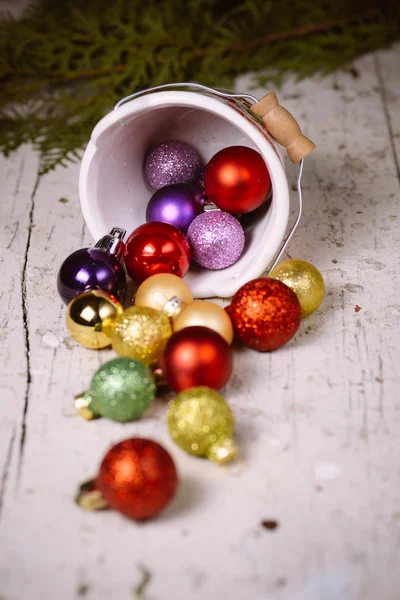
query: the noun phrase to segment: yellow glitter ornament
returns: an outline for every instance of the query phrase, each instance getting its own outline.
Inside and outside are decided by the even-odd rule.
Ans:
[[[236,457],[238,449],[233,439],[234,419],[232,412],[222,395],[216,391],[207,387],[201,386],[186,390],[180,393],[169,403],[168,416],[168,425],[171,438],[184,450],[193,456],[205,457],[219,464],[225,463]]]
[[[301,305],[303,319],[318,309],[324,298],[325,294],[325,287],[323,278],[318,269],[308,262],[297,259],[290,259],[279,264],[270,272],[269,277],[283,282],[295,292]]]
[[[158,362],[165,345],[167,341],[172,334],[172,329],[168,316],[152,308],[135,306],[127,309],[116,319],[112,339],[112,346],[115,352],[120,356],[125,356],[139,360],[148,366]]]
[[[66,321],[67,327],[72,338],[85,347],[91,349],[101,349],[111,345],[111,337],[114,324],[117,317],[123,313],[123,307],[115,298],[100,290],[93,290],[83,293],[74,298],[68,306],[66,317]]]

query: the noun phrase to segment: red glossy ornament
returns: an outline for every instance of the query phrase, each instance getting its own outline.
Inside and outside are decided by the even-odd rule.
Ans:
[[[240,288],[233,297],[231,305],[227,309],[237,334],[241,341],[247,346],[261,352],[275,350],[289,341],[297,331],[301,321],[301,306],[296,294],[286,285],[280,281],[267,278],[261,278],[250,281]]]
[[[132,232],[127,241],[124,253],[124,259],[127,271],[132,279],[139,284],[152,275],[163,273],[168,273],[183,277],[189,269],[191,258],[191,249],[188,241],[183,233],[178,229],[170,224],[159,222],[151,222],[140,226]]]
[[[101,464],[96,483],[108,505],[128,517],[138,520],[150,519],[162,510],[175,494],[178,481],[177,471],[170,455],[163,447],[154,441],[142,438],[132,438],[121,442],[112,447],[105,456]]]
[[[203,326],[191,326],[182,329],[173,334],[168,341],[161,357],[160,364],[164,378],[170,387],[178,392],[192,387],[205,386],[218,390],[226,384],[232,372],[232,351],[230,345],[215,331]]]
[[[271,181],[268,169],[261,155],[256,151],[250,148],[242,146],[232,146],[222,150],[212,157],[205,170],[204,181],[205,194],[222,210],[232,213],[245,213],[255,210],[266,200],[271,188]]]

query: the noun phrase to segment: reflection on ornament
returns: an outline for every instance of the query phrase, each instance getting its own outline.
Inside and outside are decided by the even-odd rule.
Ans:
[[[140,361],[125,357],[120,357],[107,362],[98,369],[93,377],[90,388],[84,395],[83,399],[86,403],[86,407],[82,405],[81,397],[75,404],[80,410],[83,417],[88,418],[85,408],[95,416],[102,416],[112,420],[122,422],[136,420],[140,418],[155,398],[156,386],[152,372]],[[81,412],[82,407],[84,412]]]
[[[134,520],[144,520],[156,516],[171,500],[175,494],[178,483],[178,475],[173,461],[169,453],[159,444],[151,440],[140,438],[132,438],[121,442],[113,446],[103,458],[95,484],[97,493],[100,492],[106,504],[111,508]]]
[[[173,184],[181,184],[193,182],[201,168],[201,159],[196,149],[186,142],[174,139],[171,139],[161,143],[150,150],[147,155],[145,161],[144,170],[146,179],[150,186],[157,190],[165,186]]]
[[[193,302],[193,298],[192,293],[188,285],[178,276],[165,273],[152,276],[146,279],[139,287],[136,293],[135,300],[135,306],[146,306],[160,311],[164,310],[165,306],[173,297],[177,297],[184,303],[189,303]]]
[[[268,278],[258,278],[243,285],[233,297],[231,304],[227,309],[233,323],[235,331],[240,339],[246,346],[261,352],[275,350],[289,341],[297,331],[301,321],[301,307],[296,295],[290,288],[280,281]]]
[[[181,310],[177,316],[173,318],[173,327],[174,331],[179,331],[185,327],[198,326],[203,326],[212,329],[221,335],[225,339],[228,344],[231,344],[233,339],[233,328],[231,320],[227,312],[219,306],[210,301],[197,301],[189,303]]]
[[[319,270],[310,263],[299,259],[291,259],[278,264],[269,275],[271,278],[282,281],[295,292],[299,300],[302,311],[302,318],[306,317],[318,309],[324,298],[325,294],[325,287],[323,278]]]
[[[141,361],[146,365],[150,365],[158,362],[165,345],[172,332],[170,321],[167,315],[152,308],[135,306],[125,310],[116,320],[112,340],[112,346],[115,352],[120,356],[127,356]]]
[[[68,306],[66,317],[66,322],[69,333],[76,341],[87,348],[94,349],[101,349],[110,345],[113,327],[115,320],[123,311],[122,305],[114,298],[102,291],[98,290],[93,290],[81,294],[72,300]]]
[[[170,402],[168,412],[168,425],[171,438],[184,450],[190,454],[200,457],[206,457],[219,464],[223,464],[236,457],[238,449],[233,439],[234,423],[234,418],[231,410],[221,394],[216,391],[206,387],[196,387],[181,392]]]
[[[200,265],[207,268],[216,270],[226,268],[233,264],[239,259],[243,252],[245,241],[245,237],[243,229],[239,221],[231,215],[225,212],[216,210],[205,212],[198,216],[191,224],[188,230],[187,234],[193,253],[193,259]]]
[[[205,194],[211,200],[223,211],[240,214],[250,212],[259,207],[267,198],[271,188],[270,176],[266,165],[260,153],[250,148],[242,146],[232,146],[222,150],[212,157],[205,170],[204,181]]]
[[[135,282],[139,284],[152,275],[163,273],[170,273],[182,277],[186,274],[189,268],[191,259],[191,249],[188,241],[183,233],[175,227],[167,223],[151,222],[140,226],[131,233],[126,244],[124,255],[125,265],[130,276]]]

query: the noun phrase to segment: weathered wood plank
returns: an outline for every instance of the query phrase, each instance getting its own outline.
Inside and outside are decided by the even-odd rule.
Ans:
[[[396,598],[400,575],[395,567],[399,541],[395,526],[399,517],[398,454],[399,423],[398,376],[395,365],[400,345],[396,329],[400,315],[398,267],[398,179],[374,56],[368,56],[355,64],[359,77],[343,74],[297,83],[287,79],[278,98],[299,119],[305,134],[317,143],[317,150],[306,160],[304,177],[305,215],[288,253],[312,261],[326,276],[328,295],[320,311],[305,320],[296,339],[277,353],[261,355],[242,349],[235,353],[235,375],[225,391],[237,417],[238,438],[243,450],[243,463],[224,470],[182,454],[167,437],[162,400],[145,420],[124,426],[104,420],[88,423],[64,415],[74,394],[86,387],[98,363],[112,356],[111,352],[94,353],[78,347],[68,337],[64,325],[65,310],[55,292],[55,274],[66,254],[86,243],[77,198],[78,168],[60,169],[42,179],[35,192],[30,244],[26,266],[26,321],[29,333],[31,379],[25,422],[25,439],[19,473],[17,443],[20,439],[27,375],[24,369],[11,413],[0,404],[0,417],[9,422],[6,445],[0,447],[0,466],[6,459],[14,426],[16,439],[7,477],[0,528],[0,597],[11,600],[48,598],[129,598],[142,576],[141,563],[152,572],[145,598],[214,598],[228,594],[232,600],[274,598],[312,600]],[[139,526],[111,513],[85,514],[71,502],[77,483],[93,475],[99,460],[111,443],[134,434],[154,437],[171,450],[183,480],[176,502],[157,520]],[[5,346],[23,352],[22,300],[12,322],[20,333]],[[21,362],[12,350],[7,374],[17,373]],[[278,521],[273,531],[260,524],[265,519]],[[247,90],[250,78],[241,78],[236,89]],[[30,220],[28,201],[23,217],[25,230]],[[29,170],[35,172],[35,156],[28,154]],[[296,168],[289,167],[290,182],[295,183]],[[400,94],[393,77],[390,94]],[[34,176],[29,183],[29,199],[34,188]],[[17,253],[20,269],[25,254]],[[399,49],[391,51],[398,61]],[[260,98],[266,90],[254,91]]]
[[[29,357],[29,329],[26,312],[26,291],[25,286],[26,270],[32,226],[32,212],[34,205],[34,192],[37,179],[37,159],[28,148],[22,148],[13,157],[13,161],[0,157],[0,179],[2,183],[2,200],[0,208],[0,220],[1,270],[2,274],[0,304],[0,311],[3,316],[0,344],[1,367],[0,374],[0,389],[3,402],[0,417],[0,519],[8,485],[12,458],[17,456],[22,433],[22,424],[25,400],[29,392],[30,380]]]

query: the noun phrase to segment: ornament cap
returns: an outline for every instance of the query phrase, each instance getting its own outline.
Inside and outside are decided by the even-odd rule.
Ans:
[[[217,464],[222,465],[227,463],[236,458],[239,452],[239,448],[235,442],[232,438],[227,438],[220,440],[210,447],[207,456],[208,458]]]
[[[176,318],[182,311],[187,305],[182,299],[177,296],[172,296],[166,303],[162,308],[162,312],[166,314],[170,318]]]
[[[110,255],[114,256],[119,259],[122,257],[124,251],[125,245],[123,241],[122,241],[126,234],[126,230],[121,228],[112,228],[109,234],[104,236],[96,243],[95,248],[99,249],[105,252]]]
[[[96,480],[92,479],[83,483],[79,486],[78,493],[76,494],[75,501],[82,509],[89,511],[94,511],[105,510],[109,508],[108,504],[99,488],[97,487]]]
[[[91,420],[99,417],[100,415],[93,410],[92,411],[91,404],[92,396],[87,392],[82,392],[74,397],[74,405],[77,411],[78,415],[87,420]]]

